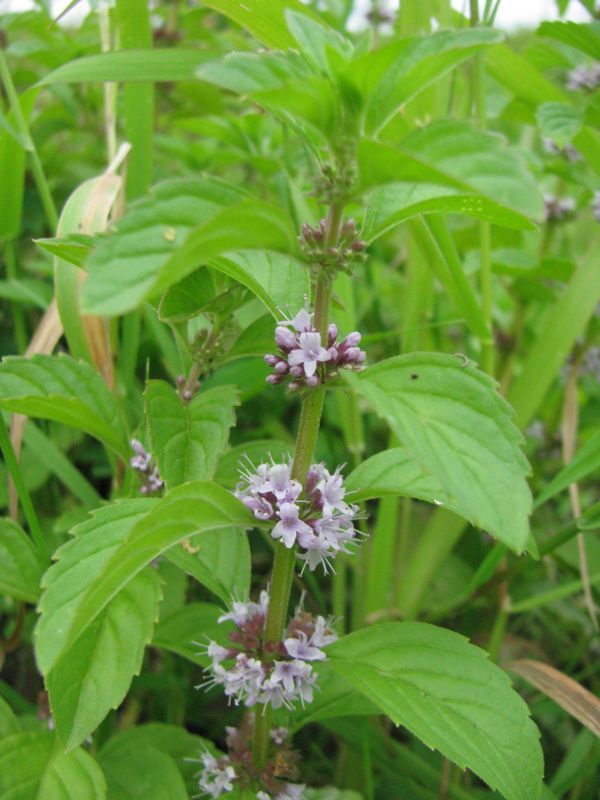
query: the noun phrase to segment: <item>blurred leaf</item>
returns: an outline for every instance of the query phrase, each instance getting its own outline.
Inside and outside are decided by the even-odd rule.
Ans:
[[[188,800],[189,796],[182,777],[172,757],[146,743],[116,739],[109,742],[99,755],[100,764],[105,774],[108,788],[107,800]]]
[[[543,136],[550,138],[558,147],[565,147],[581,129],[583,124],[583,116],[580,110],[567,104],[550,102],[541,104],[538,108],[536,113],[538,125]]]
[[[422,353],[387,359],[357,375],[344,372],[345,379],[355,391],[364,396],[380,416],[384,418],[410,455],[427,469],[440,483],[452,502],[452,508],[474,524],[486,530],[517,552],[523,551],[529,535],[528,517],[531,509],[531,497],[525,478],[530,468],[520,449],[521,435],[511,421],[512,410],[499,394],[491,378],[455,356]]]
[[[328,659],[335,670],[380,708],[397,725],[403,725],[429,747],[434,748],[463,768],[467,767],[508,800],[536,800],[541,796],[543,765],[538,730],[530,718],[528,708],[511,686],[507,675],[487,659],[487,654],[456,633],[424,623],[403,622],[376,625],[345,636],[327,648]]]
[[[578,23],[570,21],[546,21],[541,23],[537,30],[537,35],[549,37],[582,51],[593,58],[597,59],[600,52],[600,29],[597,22],[587,23]]]
[[[176,390],[164,381],[150,381],[146,383],[145,406],[153,453],[157,461],[160,475],[169,489],[188,481],[212,478],[219,458],[227,444],[230,429],[235,423],[234,407],[239,404],[237,387],[225,386],[205,391],[201,390],[188,402],[184,402]]]
[[[81,748],[65,754],[55,735],[49,732],[32,732],[13,735],[0,741],[0,797],[7,800],[107,800],[105,779],[99,766],[92,756]]]
[[[83,742],[99,725],[110,710],[119,706],[127,693],[133,676],[139,674],[142,666],[145,647],[151,639],[161,594],[158,577],[150,568],[137,575],[115,595],[84,633],[67,649],[46,676],[46,684],[57,732],[66,749],[70,750]]]
[[[213,662],[206,653],[206,645],[210,640],[222,641],[225,625],[217,623],[218,618],[223,612],[221,608],[215,605],[207,603],[192,603],[176,611],[160,621],[156,629],[152,642],[153,646],[169,650],[205,668]]]
[[[242,27],[271,49],[285,49],[294,46],[295,42],[288,29],[284,16],[286,9],[296,10],[305,14],[313,13],[297,0],[270,0],[267,7],[262,0],[246,0],[242,3],[232,0],[205,0],[204,5],[217,11],[226,16]]]
[[[0,740],[11,735],[20,733],[21,729],[17,718],[8,703],[0,695]]]
[[[97,81],[106,82],[145,82],[150,81],[161,82],[186,81],[195,80],[198,68],[213,55],[210,51],[177,49],[123,50],[87,56],[70,61],[44,76],[39,82],[38,86]]]
[[[579,449],[573,458],[554,478],[538,496],[535,501],[534,507],[538,507],[573,483],[577,482],[600,469],[600,430]]]
[[[23,206],[26,160],[26,154],[23,144],[18,141],[4,128],[0,133],[0,185],[3,189],[0,193],[0,243],[16,238],[20,233]],[[30,90],[22,95],[19,100],[26,123],[28,121],[38,94],[38,90]],[[6,119],[9,126],[14,127],[14,115],[10,111]]]
[[[40,583],[43,570],[34,545],[31,539],[16,522],[7,518],[0,518],[0,592],[18,600],[35,604],[40,594]]]
[[[331,64],[334,54],[339,62],[347,61],[351,56],[353,49],[351,42],[339,33],[331,28],[324,25],[322,20],[317,20],[303,12],[299,13],[292,10],[287,10],[285,16],[288,27],[301,53],[316,71],[333,76],[335,72]]]
[[[129,447],[125,430],[116,401],[102,378],[91,365],[62,354],[58,356],[35,355],[30,358],[6,356],[0,365],[0,408],[33,417],[53,420],[84,431],[103,442],[124,458],[129,456]]]

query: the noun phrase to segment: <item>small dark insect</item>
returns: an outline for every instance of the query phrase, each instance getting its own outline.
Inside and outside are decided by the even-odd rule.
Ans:
[[[418,374],[414,373],[412,373],[411,376],[411,380],[415,380],[419,377]]]

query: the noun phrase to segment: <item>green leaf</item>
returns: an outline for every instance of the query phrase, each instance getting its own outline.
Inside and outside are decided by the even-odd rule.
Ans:
[[[40,583],[43,571],[32,541],[17,523],[7,518],[1,518],[0,523],[0,594],[5,594],[16,599],[35,604],[39,596],[40,590]]]
[[[536,115],[539,128],[542,135],[549,138],[559,147],[565,147],[581,129],[583,125],[583,115],[581,111],[573,106],[562,103],[550,102],[541,104],[537,109]]]
[[[571,461],[555,477],[538,496],[535,501],[534,507],[538,507],[572,484],[577,482],[600,469],[600,430],[579,449]]]
[[[208,82],[235,93],[246,95],[252,95],[258,92],[282,88],[294,82],[310,78],[311,73],[302,58],[297,53],[267,52],[256,53],[236,52],[226,54],[221,60],[208,62],[197,69],[197,76]]]
[[[124,458],[128,458],[129,450],[126,433],[117,403],[101,376],[88,364],[65,355],[54,356],[37,354],[30,358],[7,356],[0,364],[0,408],[33,417],[52,420],[84,431],[100,440]]]
[[[87,56],[70,61],[44,76],[38,85],[48,85],[99,81],[104,82],[167,82],[189,80],[194,80],[198,69],[206,60],[212,57],[212,53],[197,49],[193,50],[177,49],[150,49],[148,50],[124,50]]]
[[[315,694],[313,702],[295,711],[293,717],[293,728],[294,732],[309,724],[327,719],[352,716],[377,715],[378,707],[336,672],[329,662],[325,662],[314,665],[318,675],[318,690]]]
[[[189,796],[182,777],[173,758],[148,744],[124,740],[110,741],[100,754],[99,760],[106,777],[108,789],[107,800],[188,800]]]
[[[488,28],[468,28],[458,31],[444,31],[399,40],[356,59],[348,70],[348,77],[352,79],[365,99],[364,124],[366,135],[373,136],[399,111],[401,106],[421,91],[485,47],[502,41],[504,35]]]
[[[518,553],[523,551],[529,535],[528,517],[531,509],[531,496],[525,479],[529,466],[519,447],[521,435],[512,422],[512,409],[497,392],[493,380],[459,357],[442,354],[422,353],[387,359],[357,375],[345,372],[344,376],[354,390],[362,394],[387,422],[410,455],[439,481],[452,503],[452,509],[476,525],[488,531]]]
[[[326,650],[332,668],[371,700],[397,725],[403,725],[429,747],[434,748],[463,768],[468,767],[493,789],[497,789],[507,800],[535,800],[541,796],[543,765],[538,729],[531,720],[527,706],[511,687],[509,678],[501,669],[487,660],[487,654],[454,632],[423,623],[404,622],[376,625],[341,638]]]
[[[269,48],[276,49],[286,49],[295,45],[294,40],[290,34],[284,15],[287,8],[307,14],[312,13],[297,0],[270,0],[267,6],[262,0],[246,0],[242,4],[236,0],[205,0],[204,5],[221,13],[241,26]]]
[[[230,429],[235,423],[234,407],[239,404],[238,389],[233,386],[224,386],[199,392],[187,403],[183,402],[176,390],[164,381],[149,381],[146,386],[145,397],[146,411],[153,453],[157,461],[160,474],[169,489],[188,481],[212,478],[219,458],[227,444]]]
[[[245,286],[257,296],[276,319],[281,319],[282,313],[290,309],[298,309],[304,306],[306,298],[310,293],[310,283],[309,272],[306,265],[296,259],[284,254],[266,250],[242,250],[211,261],[211,267],[222,272]]]
[[[372,456],[362,463],[349,474],[345,482],[347,491],[352,493],[352,502],[361,502],[368,499],[392,496],[406,496],[443,506],[459,513],[437,479],[425,469],[424,465],[413,457],[406,448],[393,448]]]
[[[0,184],[2,188],[0,195],[0,243],[15,238],[19,235],[21,227],[25,181],[26,153],[23,143],[13,138],[6,128],[12,128],[15,123],[14,115],[11,110],[6,118],[6,127],[0,136]],[[28,122],[32,110],[38,95],[38,91],[34,89],[23,94],[19,100],[25,121]]]
[[[190,536],[184,547],[173,548],[165,555],[168,559],[197,580],[217,596],[228,606],[231,602],[232,597],[247,597],[249,592],[251,575],[251,556],[248,538],[245,532],[235,529],[208,531],[195,538]]]
[[[273,248],[277,250],[295,249],[296,245],[291,220],[277,207],[254,200],[247,200],[223,209],[216,204],[210,186],[216,182],[207,180],[190,196],[173,195],[173,184],[168,184],[155,201],[153,197],[140,202],[122,219],[115,234],[104,239],[94,250],[88,264],[90,272],[83,293],[83,307],[89,313],[115,315],[131,310],[146,299],[156,296],[222,254],[241,248]],[[232,189],[220,192],[220,200],[231,199]]]
[[[32,240],[40,247],[55,256],[77,267],[83,267],[92,249],[92,237],[88,235],[72,234],[66,237],[44,238]]]
[[[51,566],[44,576],[42,585],[44,592],[38,607],[40,614],[34,633],[36,659],[41,672],[46,675],[67,646],[68,632],[84,595],[99,577],[137,522],[142,519],[159,501],[151,499],[140,498],[131,500],[122,500],[94,511],[86,521],[74,527],[72,531],[73,538],[55,552],[56,563]]]
[[[151,747],[171,757],[185,779],[191,794],[195,792],[198,788],[196,776],[199,769],[198,754],[205,749],[214,750],[212,744],[180,726],[161,723],[148,723],[128,728],[119,732],[104,745],[100,753],[100,760],[109,759],[112,753],[121,752],[124,748],[135,747]]]
[[[45,677],[57,733],[68,751],[82,743],[98,726],[110,710],[119,706],[128,691],[132,678],[140,672],[146,645],[151,639],[161,594],[158,577],[151,568],[140,573],[113,598],[87,629],[62,656]]]
[[[207,533],[251,526],[251,518],[244,506],[225,489],[209,482],[199,481],[178,487],[150,507],[141,500],[118,503],[101,510],[80,528],[76,539],[61,548],[58,562],[46,574],[46,589],[40,603],[41,618],[38,622],[36,652],[39,666],[44,673],[50,670],[67,649],[82,635],[115,595],[121,590],[150,562],[183,540]]]
[[[260,317],[245,328],[243,330],[225,356],[226,361],[251,356],[263,356],[274,348],[274,323],[272,315],[265,315]]]
[[[300,13],[290,10],[286,10],[285,15],[288,27],[298,46],[301,53],[312,67],[323,74],[333,76],[336,70],[331,68],[338,65],[334,62],[343,62],[348,60],[352,54],[353,48],[352,43],[336,31],[324,25],[322,21],[318,21],[304,12]]]
[[[162,321],[177,322],[185,321],[209,309],[211,305],[222,293],[223,287],[215,285],[220,281],[224,283],[227,279],[215,274],[211,269],[202,268],[197,270],[169,289],[162,298],[159,307],[159,315]]]
[[[537,35],[549,37],[575,48],[585,53],[596,60],[600,51],[600,29],[597,23],[584,23],[580,24],[569,21],[546,21],[541,24],[537,30]]]
[[[0,283],[0,298],[34,306],[44,311],[47,309],[52,298],[52,289],[44,282],[29,278],[22,279],[10,278]]]
[[[228,451],[221,459],[216,471],[215,480],[227,488],[234,489],[240,479],[239,468],[249,461],[256,465],[268,460],[272,457],[275,462],[279,462],[284,459],[288,459],[293,450],[293,442],[289,444],[276,440],[257,440],[239,445]]]
[[[0,742],[0,797],[7,800],[87,800],[103,800],[107,799],[105,779],[97,763],[88,753],[81,749],[65,754],[53,733],[48,732],[22,733],[7,737]]]
[[[159,622],[156,628],[152,643],[156,647],[162,648],[175,653],[203,667],[209,667],[211,660],[200,646],[210,640],[223,640],[225,626],[217,621],[219,616],[223,613],[221,608],[215,605],[207,603],[194,603],[181,608]]]
[[[6,701],[0,695],[0,739],[16,734],[20,733],[21,729],[17,718]]]

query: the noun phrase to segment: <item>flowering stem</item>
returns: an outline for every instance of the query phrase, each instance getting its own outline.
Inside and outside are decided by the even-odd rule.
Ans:
[[[280,640],[285,626],[296,558],[296,547],[289,548],[279,545],[275,549],[275,554],[271,579],[269,607],[265,631],[265,641],[276,642]],[[318,435],[325,394],[323,386],[309,390],[303,401],[292,469],[291,477],[304,485],[313,458]],[[332,280],[323,272],[316,283],[314,303],[314,326],[321,334],[322,339],[326,341],[328,329],[332,297]],[[263,713],[257,713],[255,719],[254,742],[254,754],[255,762],[260,765],[264,764],[268,751],[271,721],[271,706],[266,706]],[[331,204],[327,221],[327,246],[333,246],[337,243],[343,210],[341,205]]]

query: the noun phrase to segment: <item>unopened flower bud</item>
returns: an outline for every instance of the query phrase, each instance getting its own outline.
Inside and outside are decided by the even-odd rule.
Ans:
[[[271,374],[266,377],[266,382],[272,385],[280,384],[281,380],[281,376],[276,374]]]
[[[272,354],[267,354],[264,356],[264,360],[269,366],[273,367],[278,363],[280,359],[276,356]]]
[[[348,347],[356,347],[360,343],[361,339],[361,335],[358,331],[354,331],[347,335],[344,340],[344,344]]]
[[[275,340],[278,347],[283,351],[289,351],[297,347],[297,337],[292,331],[285,327],[281,326],[277,326],[275,332]]]
[[[186,379],[184,375],[181,374],[177,376],[176,380],[176,384],[178,387],[182,387],[185,383]]]
[[[298,365],[297,365],[290,368],[290,374],[294,377],[301,377],[304,373],[302,366]]]
[[[275,372],[281,375],[286,374],[289,370],[289,366],[287,362],[280,360],[274,366]]]
[[[191,390],[187,389],[183,391],[182,396],[183,400],[187,402],[191,400],[193,396],[193,392]]]
[[[331,323],[328,328],[328,347],[332,346],[336,340],[338,333],[337,327],[335,323]]]
[[[301,384],[295,381],[289,383],[288,387],[290,392],[296,391],[301,388]]]
[[[355,240],[350,246],[353,252],[361,252],[365,250],[367,246],[366,242],[362,240]]]
[[[306,384],[308,387],[313,388],[319,385],[321,381],[320,380],[319,376],[315,375],[312,375],[306,379]]]

